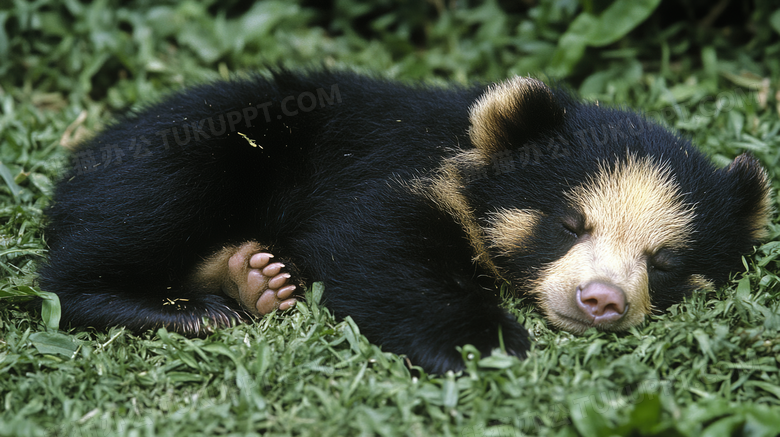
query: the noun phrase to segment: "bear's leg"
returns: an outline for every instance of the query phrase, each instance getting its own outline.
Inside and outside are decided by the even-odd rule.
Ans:
[[[364,317],[356,321],[362,332],[371,340],[379,343],[386,350],[407,355],[412,364],[420,366],[430,373],[441,374],[449,370],[458,371],[464,368],[463,358],[457,348],[467,344],[475,346],[484,357],[490,355],[493,350],[503,347],[507,354],[524,358],[531,347],[527,331],[508,311],[499,307],[497,300],[484,298],[485,292],[464,294],[453,293],[449,290],[438,293],[434,290],[429,290],[424,294],[397,302],[393,308],[374,306],[372,302],[364,302],[364,314],[383,314],[389,322],[381,323],[381,318],[377,321]]]
[[[291,283],[289,273],[282,272],[284,264],[271,261],[273,257],[264,247],[254,242],[248,242],[241,245],[223,248],[201,262],[187,280],[180,282],[144,277],[146,282],[131,283],[117,279],[79,275],[79,265],[83,260],[59,256],[56,263],[47,265],[46,278],[49,289],[56,287],[62,306],[62,323],[85,326],[124,326],[135,332],[161,328],[190,337],[203,336],[212,333],[214,327],[228,327],[250,320],[252,315],[261,316],[278,308],[284,310],[294,306],[297,300],[292,296],[297,287]],[[101,292],[85,292],[85,288]]]
[[[250,320],[251,316],[237,305],[233,299],[222,294],[194,293],[169,287],[162,289],[149,287],[132,293],[122,290],[111,290],[99,293],[85,293],[79,290],[62,290],[58,293],[62,306],[63,324],[100,327],[111,326],[123,326],[134,332],[141,332],[151,329],[163,328],[190,337],[204,336],[212,333],[214,327],[228,327]]]
[[[234,299],[248,312],[256,316],[261,316],[269,313],[276,309],[287,310],[297,302],[293,295],[297,287],[290,283],[291,274],[282,271],[286,266],[279,262],[272,262],[273,256],[265,247],[253,241],[249,241],[239,246],[225,247],[200,264],[192,278],[192,288],[204,290],[220,290],[226,295]]]
[[[457,349],[467,344],[474,345],[484,358],[500,347],[510,355],[524,357],[531,346],[528,333],[516,317],[500,306],[501,300],[497,293],[489,289],[493,281],[471,271],[467,264],[454,263],[455,259],[449,257],[458,250],[442,251],[438,259],[424,249],[402,253],[386,247],[371,259],[371,253],[356,253],[354,260],[334,267],[335,272],[325,284],[325,305],[338,317],[350,316],[368,340],[382,346],[383,350],[406,355],[412,365],[419,366],[431,373],[441,374],[449,370],[458,371],[464,368],[462,353]],[[364,266],[387,266],[386,268],[364,269]],[[378,245],[364,245],[371,248]]]

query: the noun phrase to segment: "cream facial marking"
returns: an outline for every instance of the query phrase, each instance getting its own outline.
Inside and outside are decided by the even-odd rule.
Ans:
[[[592,326],[607,330],[622,330],[641,323],[652,310],[649,291],[648,258],[662,248],[683,248],[692,232],[693,207],[684,203],[678,186],[666,165],[630,155],[627,159],[610,167],[603,165],[595,177],[566,193],[571,204],[583,215],[586,234],[561,258],[543,267],[539,272],[529,291],[536,296],[540,306],[554,324],[571,332],[581,332]],[[596,301],[584,302],[577,294],[586,294]],[[601,311],[605,308],[614,312],[604,317]]]
[[[543,214],[541,211],[525,209],[500,209],[489,216],[489,224],[485,229],[485,234],[487,242],[487,246],[496,250],[499,255],[507,256],[515,252],[523,250],[527,243],[528,238],[533,235],[534,230]]]

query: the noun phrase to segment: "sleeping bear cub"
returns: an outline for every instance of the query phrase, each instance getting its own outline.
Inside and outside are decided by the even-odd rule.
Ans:
[[[627,329],[696,290],[720,285],[763,236],[770,216],[770,190],[766,173],[754,158],[740,154],[728,168],[717,169],[685,139],[633,113],[580,102],[563,90],[530,78],[516,77],[495,85],[445,88],[395,83],[350,73],[278,71],[272,74],[212,83],[185,90],[123,118],[73,152],[71,166],[58,185],[48,215],[49,259],[40,272],[42,288],[60,295],[64,323],[100,327],[122,325],[136,331],[163,327],[192,337],[294,305],[304,284],[325,282],[324,304],[338,317],[351,316],[368,339],[433,373],[464,368],[458,346],[473,343],[485,356],[502,343],[508,353],[523,357],[529,349],[528,332],[500,304],[496,285],[508,280],[516,292],[532,296],[551,324],[573,332]]]

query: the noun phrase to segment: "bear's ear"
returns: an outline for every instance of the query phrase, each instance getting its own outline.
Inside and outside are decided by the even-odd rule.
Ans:
[[[767,237],[767,226],[772,215],[771,200],[771,189],[769,179],[765,170],[755,158],[746,152],[735,158],[725,171],[733,184],[731,188],[737,192],[733,194],[739,203],[736,210],[737,218],[745,223],[753,240],[759,241]]]
[[[520,147],[530,138],[539,133],[556,125],[562,121],[565,111],[556,99],[551,89],[539,80],[525,77],[514,77],[503,82],[489,86],[470,108],[470,123],[469,136],[472,143],[484,156],[491,156],[500,151]]]

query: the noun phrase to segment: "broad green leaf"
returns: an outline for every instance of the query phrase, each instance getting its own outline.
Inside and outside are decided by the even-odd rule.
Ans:
[[[38,296],[42,298],[41,315],[44,323],[50,331],[55,331],[59,329],[59,327],[61,316],[61,305],[58,297],[56,294],[48,292],[38,292]]]
[[[755,77],[748,75],[740,75],[736,74],[726,71],[722,71],[721,75],[735,84],[746,88],[754,90],[758,90],[765,86],[763,77]]]
[[[442,402],[444,406],[449,408],[453,408],[457,405],[458,401],[458,389],[457,384],[452,373],[449,373],[443,383],[442,392]]]
[[[614,43],[647,19],[660,3],[660,0],[618,0],[613,3],[598,17],[586,12],[581,13],[571,24],[564,35],[560,39],[556,50],[550,62],[549,69],[550,75],[558,77],[566,76],[572,72],[575,66],[581,59],[587,46],[599,47]]]
[[[71,358],[78,348],[78,345],[71,336],[54,332],[38,332],[30,335],[30,339],[34,347],[42,354],[57,354],[69,358]]]
[[[612,435],[611,429],[608,420],[599,413],[594,407],[591,397],[583,397],[569,402],[569,409],[571,412],[571,419],[576,429],[583,436],[608,436]]]
[[[645,394],[642,400],[635,406],[630,415],[630,425],[637,429],[649,429],[661,421],[661,400],[659,396],[654,396],[649,394]]]
[[[6,21],[9,16],[9,11],[0,11],[0,59],[3,63],[7,62],[7,58],[9,50],[9,42],[8,35],[5,30],[6,26]]]
[[[505,369],[515,365],[518,361],[517,357],[510,356],[500,352],[494,350],[494,353],[488,357],[482,358],[479,362],[479,366],[481,367],[497,369]]]
[[[188,372],[173,371],[171,372],[166,372],[165,376],[173,382],[177,383],[196,382],[200,382],[204,380],[204,379],[200,374]]]
[[[202,348],[205,351],[212,353],[223,355],[231,359],[235,363],[237,363],[237,359],[234,353],[223,343],[208,343],[202,346]]]
[[[770,15],[769,22],[773,29],[779,34],[780,34],[780,9],[779,9],[774,12]]]
[[[777,408],[771,409],[761,405],[752,405],[746,408],[746,421],[744,429],[744,434],[758,437],[775,437],[780,429],[780,412]]]
[[[589,30],[587,41],[588,45],[598,47],[607,45],[615,42],[627,34],[648,18],[660,3],[660,0],[618,0],[613,3],[602,13],[597,22],[594,22]]]
[[[752,386],[760,388],[767,392],[772,394],[780,401],[780,384],[774,384],[769,382],[763,381],[747,381],[744,386]]]
[[[564,77],[568,75],[583,56],[587,43],[587,35],[594,24],[597,20],[591,15],[586,13],[581,13],[570,26],[568,30],[560,39],[557,47],[550,61],[549,70],[550,75],[556,77]]]
[[[21,191],[21,187],[14,181],[14,177],[11,172],[9,168],[5,166],[1,161],[0,164],[0,176],[5,182],[14,198],[14,199],[18,201],[18,197]]]
[[[321,300],[324,292],[324,286],[322,282],[317,282],[313,284],[312,285],[312,298],[313,304],[320,305]]]
[[[744,421],[744,418],[739,415],[731,415],[724,417],[717,420],[705,428],[700,435],[700,437],[712,437],[729,436],[734,435]]]
[[[587,363],[592,356],[598,356],[601,352],[602,345],[607,342],[601,339],[597,339],[592,342],[588,348],[584,359],[583,360],[583,364]]]
[[[700,329],[696,329],[693,334],[699,344],[702,353],[706,354],[713,361],[717,360],[712,349],[709,335]]]

